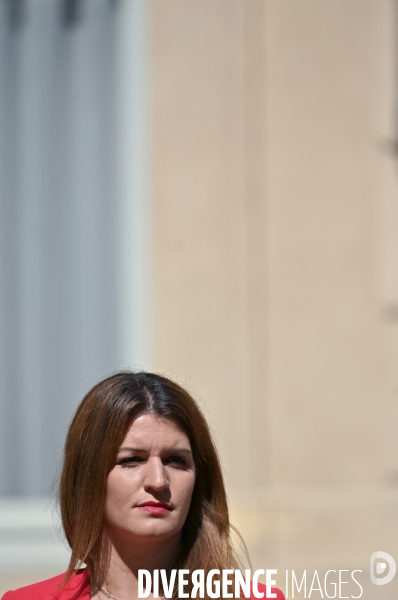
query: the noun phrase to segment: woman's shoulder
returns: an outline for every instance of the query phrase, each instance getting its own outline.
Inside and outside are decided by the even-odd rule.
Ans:
[[[7,592],[2,596],[1,600],[84,600],[90,600],[90,586],[88,577],[85,569],[81,569],[73,575],[65,586],[63,585],[65,573],[56,576],[46,580],[42,581]]]
[[[285,600],[284,594],[283,593],[279,588],[273,587],[271,589],[271,593],[276,595],[273,600]],[[264,596],[262,600],[267,600],[266,591],[267,590],[266,585],[260,582],[258,582],[258,590],[260,593],[264,593]],[[252,592],[252,597],[254,600],[253,590]]]

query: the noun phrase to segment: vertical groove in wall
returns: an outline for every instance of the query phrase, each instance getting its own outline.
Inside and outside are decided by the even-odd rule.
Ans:
[[[151,298],[149,293],[151,276],[150,268],[149,216],[150,212],[149,189],[149,114],[148,71],[149,67],[147,41],[149,22],[149,3],[144,0],[123,0],[119,5],[117,25],[118,55],[117,84],[118,101],[117,108],[118,121],[117,125],[118,147],[118,208],[120,216],[119,259],[119,282],[121,291],[119,301],[120,320],[122,324],[119,340],[121,351],[120,367],[147,368],[150,361],[150,348],[149,331]]]

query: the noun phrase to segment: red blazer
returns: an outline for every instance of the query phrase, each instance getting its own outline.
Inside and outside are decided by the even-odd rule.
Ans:
[[[4,594],[1,600],[90,600],[90,584],[86,569],[81,569],[71,578],[65,588],[61,589],[60,586],[65,574],[62,574],[49,579],[20,588],[14,591],[9,591]],[[278,594],[276,600],[285,600],[283,593],[277,588],[272,588],[272,593]],[[266,600],[266,585],[259,583],[258,586],[259,591],[264,593],[264,600]],[[253,595],[252,596],[253,600],[256,600]]]

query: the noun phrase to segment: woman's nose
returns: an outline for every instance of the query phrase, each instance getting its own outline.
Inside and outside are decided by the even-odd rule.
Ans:
[[[144,485],[145,489],[151,489],[155,491],[161,491],[169,487],[169,483],[165,467],[160,459],[156,457],[152,457],[154,458],[149,459],[146,466],[146,469]]]

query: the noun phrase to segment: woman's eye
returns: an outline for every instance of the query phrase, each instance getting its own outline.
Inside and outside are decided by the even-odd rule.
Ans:
[[[141,457],[137,456],[130,456],[132,457],[127,457],[122,459],[118,461],[118,464],[124,467],[130,467],[140,463],[144,461],[145,460]]]
[[[182,456],[177,455],[175,456],[171,456],[165,459],[163,463],[168,464],[174,465],[178,467],[184,467],[188,464],[187,463],[186,459]]]

